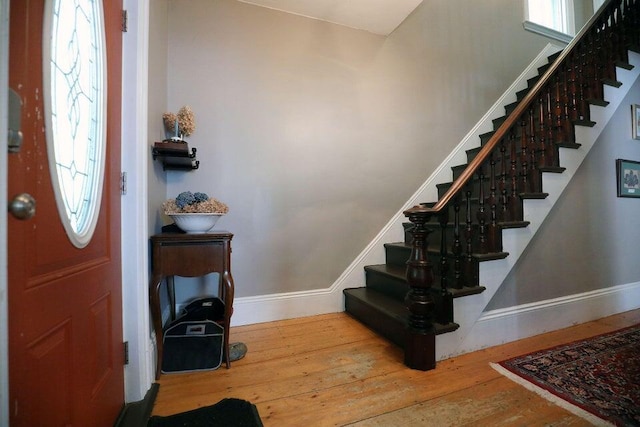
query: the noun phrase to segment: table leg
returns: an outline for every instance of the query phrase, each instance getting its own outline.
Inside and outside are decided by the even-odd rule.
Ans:
[[[170,308],[170,313],[171,317],[170,318],[173,322],[176,318],[176,306],[175,289],[174,276],[167,276],[167,286]]]
[[[162,276],[156,275],[151,278],[149,286],[149,290],[150,306],[153,326],[156,339],[157,356],[156,371],[156,380],[159,379],[161,370],[163,351],[163,335],[162,320],[160,304],[160,289],[162,281]]]
[[[223,300],[225,304],[225,319],[224,344],[224,352],[227,370],[230,368],[229,345],[230,326],[230,322],[233,312],[234,286],[233,277],[229,271],[225,271],[222,275],[221,282],[224,288],[224,298]]]

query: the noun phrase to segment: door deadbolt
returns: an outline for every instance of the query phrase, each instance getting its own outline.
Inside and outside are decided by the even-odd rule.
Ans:
[[[27,220],[31,218],[35,215],[36,211],[36,201],[30,194],[26,193],[18,194],[14,199],[10,201],[8,206],[8,210],[16,219],[23,220]]]

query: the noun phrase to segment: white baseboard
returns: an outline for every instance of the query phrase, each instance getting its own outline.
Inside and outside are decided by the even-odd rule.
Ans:
[[[246,297],[234,298],[234,310],[230,326],[237,326],[310,316],[331,313],[340,312],[344,310],[343,296],[341,290],[337,291],[333,288],[314,290]],[[168,304],[162,312],[163,324],[167,325],[171,316]],[[176,312],[180,313],[187,303],[176,305]]]
[[[591,321],[623,312],[640,308],[640,282],[634,282],[593,291],[485,312],[473,326],[470,332],[454,354],[448,353],[438,355],[439,360],[466,353]],[[234,304],[233,326],[271,321],[343,311],[343,308],[336,309],[342,302],[342,295],[339,295],[340,302],[336,302],[336,296],[327,290],[274,295],[259,297],[237,298]]]
[[[340,312],[344,310],[342,290],[332,286],[331,288],[318,290],[305,291],[250,297],[234,298],[234,310],[231,322],[232,326],[251,324],[330,313]]]
[[[458,355],[498,345],[587,322],[623,312],[640,308],[640,282],[635,282],[568,296],[485,312],[475,324],[464,342],[459,348]]]

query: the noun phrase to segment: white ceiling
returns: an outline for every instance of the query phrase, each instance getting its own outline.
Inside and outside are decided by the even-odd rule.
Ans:
[[[329,22],[367,31],[385,36],[389,34],[402,23],[407,16],[420,4],[423,0],[238,0],[246,3]]]

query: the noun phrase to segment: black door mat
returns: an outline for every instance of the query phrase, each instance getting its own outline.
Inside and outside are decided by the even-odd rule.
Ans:
[[[201,408],[165,417],[157,416],[152,416],[147,423],[147,427],[175,427],[179,426],[198,427],[261,427],[263,426],[256,406],[247,401],[233,398],[230,398],[222,400],[214,405]]]

